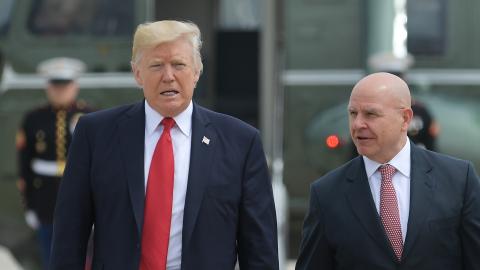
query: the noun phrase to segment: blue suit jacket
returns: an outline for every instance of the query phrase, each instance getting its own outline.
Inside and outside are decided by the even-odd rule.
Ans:
[[[238,256],[241,269],[278,269],[276,218],[272,190],[265,157],[257,130],[235,118],[210,111],[194,104],[192,119],[192,138],[190,166],[184,213],[182,248],[182,270],[233,269]],[[145,119],[144,102],[120,107],[86,115],[79,120],[70,149],[67,165],[58,196],[55,214],[51,269],[83,270],[88,236],[94,224],[94,248],[93,269],[116,270],[138,270],[139,266],[145,197],[144,176],[144,141]],[[201,142],[204,136],[210,139],[209,145]]]
[[[396,262],[395,256],[382,225],[373,200],[362,157],[358,157],[321,178],[311,186],[310,208],[305,220],[300,255],[296,266],[296,270],[317,269],[374,270],[378,269],[387,270],[391,269],[426,270],[446,269],[451,270],[470,269],[480,269],[480,190],[479,179],[470,163],[418,148],[411,144],[411,170],[410,207],[407,233],[401,263]]]

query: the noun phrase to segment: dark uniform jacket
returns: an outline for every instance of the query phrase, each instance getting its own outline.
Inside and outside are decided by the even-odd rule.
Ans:
[[[416,144],[424,147],[429,150],[436,151],[435,138],[436,140],[436,134],[431,132],[433,127],[434,129],[436,124],[431,113],[427,109],[424,104],[417,101],[411,106],[414,114],[413,118],[409,126],[408,132],[408,136],[412,142]]]
[[[67,155],[68,146],[71,140],[73,131],[76,123],[81,115],[91,110],[82,102],[78,102],[67,108],[55,108],[50,105],[48,105],[35,109],[27,113],[17,135],[17,146],[19,161],[19,173],[20,177],[25,183],[25,188],[22,194],[26,208],[34,211],[42,223],[52,223],[54,207],[59,184],[64,168]]]

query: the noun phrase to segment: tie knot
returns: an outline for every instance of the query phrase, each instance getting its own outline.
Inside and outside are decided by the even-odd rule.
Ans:
[[[175,122],[175,120],[174,119],[170,117],[168,117],[164,118],[161,122],[161,123],[164,127],[164,129],[168,131],[174,126]]]
[[[386,164],[379,167],[379,172],[380,170],[382,180],[387,180],[391,181],[396,171],[396,168],[393,166],[389,164]]]

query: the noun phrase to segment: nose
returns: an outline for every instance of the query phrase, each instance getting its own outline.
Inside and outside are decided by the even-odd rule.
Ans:
[[[359,113],[356,117],[350,117],[350,122],[351,128],[355,130],[359,129],[367,127],[366,126],[365,122]]]
[[[174,70],[170,65],[166,65],[164,69],[163,75],[162,79],[163,81],[168,83],[174,81]]]

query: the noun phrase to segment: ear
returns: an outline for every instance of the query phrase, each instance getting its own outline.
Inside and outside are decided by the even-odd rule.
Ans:
[[[131,64],[132,72],[137,83],[140,87],[143,87],[143,81],[140,70],[139,66],[133,62],[131,62]]]
[[[402,120],[403,118],[402,130],[403,130],[407,131],[410,123],[413,117],[413,112],[411,108],[406,108],[402,110]]]
[[[200,77],[200,72],[198,71],[196,71],[194,75],[194,88],[196,88],[196,86]]]

